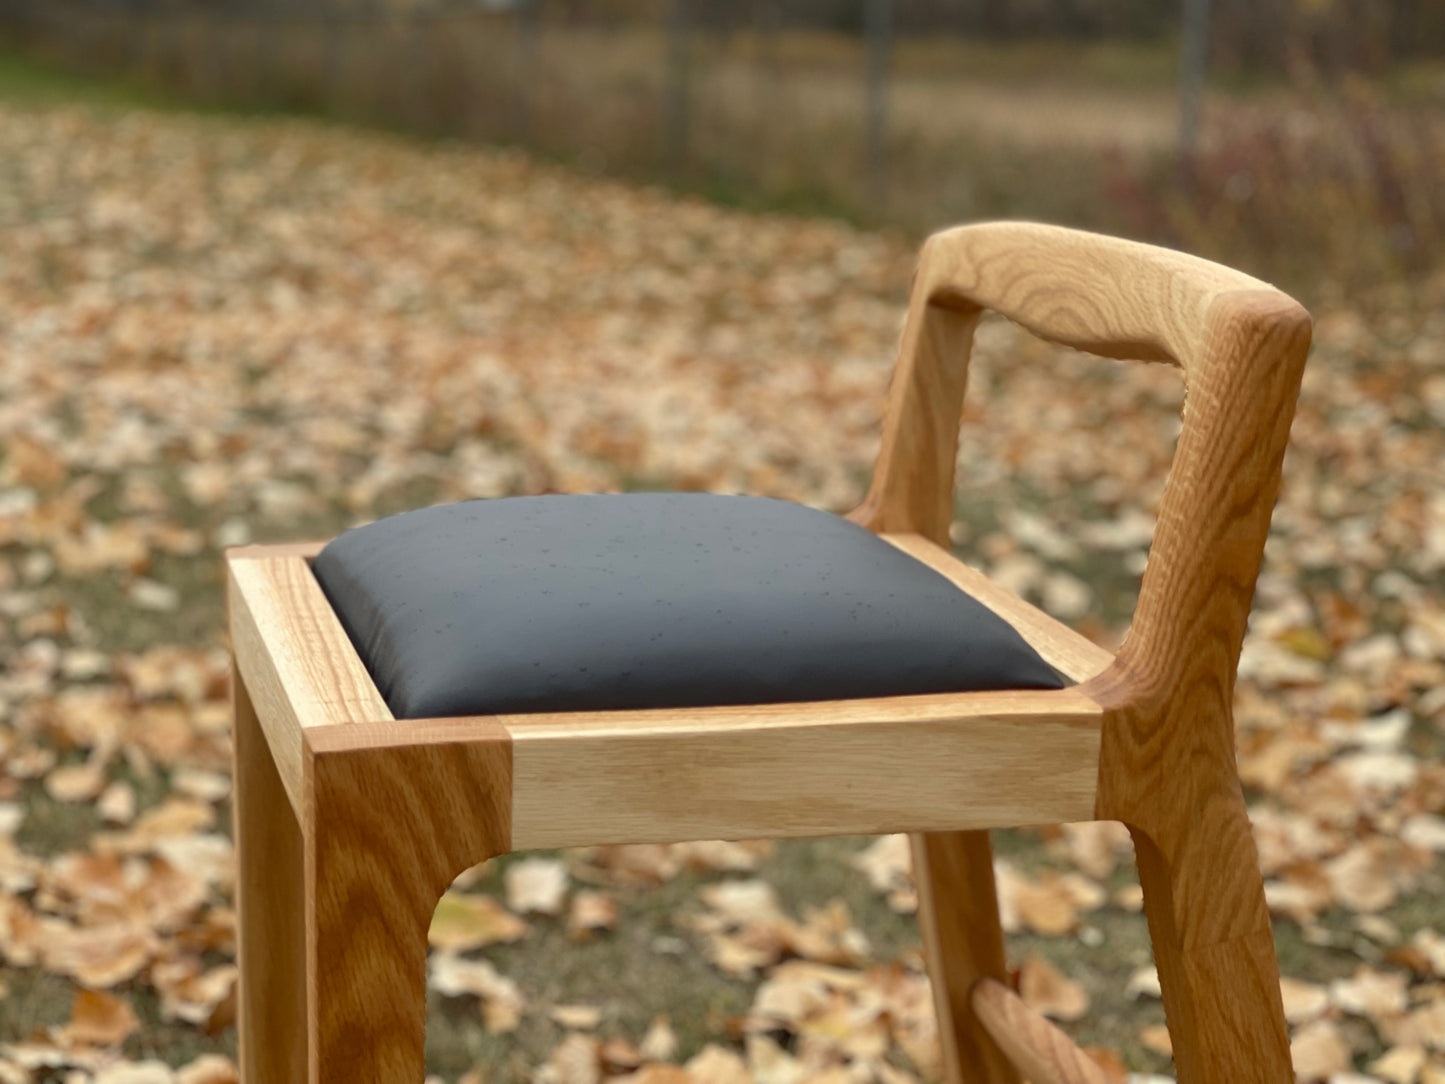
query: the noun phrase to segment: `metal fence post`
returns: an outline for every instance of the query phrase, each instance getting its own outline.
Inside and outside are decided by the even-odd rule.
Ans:
[[[512,125],[513,137],[520,142],[531,142],[535,133],[535,114],[538,88],[541,84],[540,63],[540,41],[542,25],[542,0],[518,0],[515,10],[516,30],[515,56],[516,60],[512,91]]]
[[[1203,97],[1207,63],[1210,0],[1183,0],[1183,12],[1180,71],[1180,116],[1179,149],[1181,157],[1186,160],[1192,159],[1197,152],[1202,123]]]
[[[887,195],[887,121],[889,64],[892,41],[893,23],[892,0],[864,0],[865,7],[866,61],[866,119],[865,152],[869,211],[880,216],[884,211]]]
[[[664,157],[667,168],[675,174],[685,166],[689,146],[690,76],[691,0],[670,0],[667,28],[667,77],[664,106]]]

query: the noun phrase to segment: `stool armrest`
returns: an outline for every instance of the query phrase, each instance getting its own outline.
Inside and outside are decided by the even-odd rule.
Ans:
[[[952,514],[958,428],[973,333],[983,309],[997,311],[1044,339],[1104,356],[1170,362],[1182,368],[1186,390],[1183,424],[1130,633],[1116,664],[1138,674],[1131,686],[1141,695],[1166,696],[1204,657],[1231,689],[1311,333],[1308,313],[1287,295],[1242,273],[1171,250],[1052,226],[1003,222],[960,227],[931,236],[922,251],[893,380],[880,455],[869,494],[851,518],[878,532],[921,534],[944,546]]]

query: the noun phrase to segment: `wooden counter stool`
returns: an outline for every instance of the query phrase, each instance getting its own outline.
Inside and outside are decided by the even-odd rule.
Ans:
[[[1231,704],[1236,667],[1310,335],[1309,316],[1290,298],[1253,278],[1174,252],[1059,228],[1002,222],[958,228],[933,236],[922,249],[871,492],[847,520],[778,500],[686,494],[510,498],[423,509],[355,529],[326,546],[252,547],[228,553],[234,679],[242,1074],[246,1084],[418,1084],[422,1080],[427,930],[436,901],[461,870],[507,851],[607,843],[912,832],[923,937],[936,993],[949,1084],[1100,1080],[1077,1051],[997,982],[1006,976],[987,829],[1115,818],[1132,831],[1180,1084],[1282,1084],[1293,1080],[1268,914],[1235,762]],[[1112,357],[1174,362],[1188,387],[1182,427],[1130,635],[1115,658],[949,556],[958,424],[972,337],[982,310],[997,310],[1043,338]]]

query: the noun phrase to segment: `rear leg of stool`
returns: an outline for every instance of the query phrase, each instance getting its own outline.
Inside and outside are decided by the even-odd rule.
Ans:
[[[350,724],[306,731],[308,779],[312,800],[307,862],[309,1084],[422,1084],[426,1009],[427,932],[438,901],[456,875],[474,864],[510,850],[510,742],[499,726],[461,721]]]
[[[1131,828],[1179,1084],[1289,1084],[1294,1080],[1275,952],[1257,857],[1242,801],[1228,816],[1211,816],[1209,828],[1158,838]]]
[[[305,881],[303,835],[241,677],[233,672],[232,685],[234,724],[234,813],[237,857],[238,960],[240,967],[238,1039],[241,1080],[246,1084],[296,1084],[307,1079]]]
[[[1020,1077],[975,1014],[971,997],[974,985],[983,977],[1008,982],[1003,934],[1000,926],[989,836],[986,830],[916,834],[912,838],[914,873],[919,895],[919,922],[939,1020],[944,1084],[1019,1084]]]

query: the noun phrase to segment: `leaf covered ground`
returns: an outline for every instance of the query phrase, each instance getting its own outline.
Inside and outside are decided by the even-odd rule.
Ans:
[[[306,122],[0,103],[0,1082],[221,1084],[234,1078],[234,925],[221,548],[250,541],[322,537],[353,523],[434,501],[534,492],[674,488],[770,494],[844,511],[862,496],[915,246],[822,221],[752,215],[568,174],[512,154],[413,142]],[[1283,965],[1300,1078],[1441,1084],[1445,1063],[1445,279],[1424,278],[1316,309],[1317,332],[1240,676],[1237,739]],[[428,1067],[440,1080],[661,1084],[901,1084],[938,1079],[938,1056],[902,838],[699,844],[513,856],[467,874],[441,903],[432,930]],[[1176,373],[1048,349],[999,321],[984,325],[965,413],[955,543],[965,558],[1104,643],[1118,642],[1137,587],[1183,398]],[[1115,1066],[1168,1075],[1167,1041],[1125,832],[1112,824],[998,834],[1000,901],[1023,994]]]

